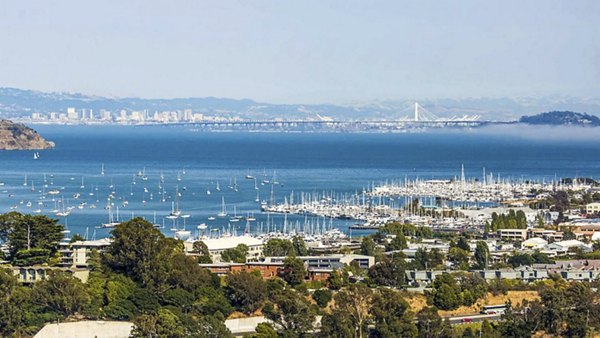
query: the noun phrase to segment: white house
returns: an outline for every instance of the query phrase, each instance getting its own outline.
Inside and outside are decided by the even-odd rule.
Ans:
[[[556,253],[566,253],[572,248],[579,248],[583,250],[584,252],[588,252],[592,250],[590,247],[584,243],[578,240],[566,240],[562,241],[549,244],[546,246],[546,250],[558,252]]]
[[[241,244],[248,246],[248,253],[246,258],[251,261],[256,260],[263,255],[263,241],[254,237],[248,236],[226,236],[226,237],[206,239],[207,240],[202,240],[206,245],[213,262],[217,263],[221,261],[221,255],[225,250],[234,248]],[[191,251],[187,246],[191,247],[192,243],[186,241],[186,250]]]
[[[111,240],[108,238],[101,238],[103,239],[94,240],[78,241],[71,243],[59,243],[59,252],[61,256],[61,260],[60,265],[64,267],[88,267],[88,259],[91,253],[95,250],[100,252],[106,249],[111,244]]]
[[[541,238],[535,237],[529,239],[522,242],[522,248],[524,249],[528,249],[533,250],[542,249],[548,245],[548,243],[545,239]]]
[[[595,203],[590,203],[586,205],[586,213],[589,214],[600,213],[600,202],[593,202]]]

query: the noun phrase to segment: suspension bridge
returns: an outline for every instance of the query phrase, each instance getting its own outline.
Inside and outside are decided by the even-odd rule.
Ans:
[[[475,127],[493,123],[503,123],[481,120],[481,115],[468,115],[445,117],[440,117],[423,107],[417,101],[413,104],[399,111],[396,115],[401,115],[401,117],[390,119],[377,119],[351,120],[333,119],[321,116],[316,113],[317,118],[311,119],[271,120],[202,121],[175,123],[181,125],[187,125],[199,129],[221,129],[225,130],[232,129],[247,129],[251,130],[268,129],[314,130],[321,129],[360,130],[374,130],[378,129],[387,130],[415,128],[424,127]]]

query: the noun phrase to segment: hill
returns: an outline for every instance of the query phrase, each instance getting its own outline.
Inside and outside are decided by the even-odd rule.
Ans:
[[[11,120],[0,120],[0,150],[26,150],[49,149],[54,147],[53,143],[45,140],[34,130],[22,124],[13,123]]]
[[[129,111],[146,109],[150,111],[181,110],[188,109],[208,115],[223,116],[233,115],[248,119],[318,119],[323,116],[335,119],[396,119],[409,118],[413,116],[414,99],[374,100],[363,102],[351,102],[336,104],[306,104],[300,103],[279,104],[255,101],[248,99],[237,99],[210,97],[195,97],[162,99],[158,98],[106,97],[76,93],[56,92],[46,92],[0,87],[0,118],[17,119],[28,117],[33,113],[65,112],[68,107],[79,109],[91,109],[97,112],[103,109],[110,111],[128,110]],[[439,117],[449,118],[466,115],[480,115],[484,119],[502,121],[515,121],[520,115],[533,111],[547,111],[551,109],[589,111],[600,111],[600,98],[584,99],[558,96],[548,97],[491,98],[427,99],[418,100],[421,106]]]
[[[522,116],[519,121],[523,123],[538,125],[568,125],[591,126],[600,126],[600,120],[597,116],[569,111],[553,111],[530,116]]]

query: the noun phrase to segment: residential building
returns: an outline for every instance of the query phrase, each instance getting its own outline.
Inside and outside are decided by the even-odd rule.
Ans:
[[[522,242],[522,248],[525,249],[533,250],[537,250],[545,248],[548,243],[545,239],[537,237],[533,237]]]
[[[242,244],[246,245],[248,249],[247,261],[257,261],[259,257],[261,257],[263,253],[263,241],[257,238],[249,236],[231,236],[229,237],[213,238],[202,240],[208,248],[209,253],[213,262],[217,263],[221,262],[221,254],[228,249],[233,249]],[[192,252],[193,243],[189,242],[184,242],[185,248],[187,252]]]
[[[79,279],[84,283],[86,283],[88,279],[89,275],[89,269],[85,268],[70,268],[54,267],[38,265],[33,266],[25,266],[21,267],[17,266],[13,266],[11,267],[13,275],[17,277],[18,282],[25,284],[29,284],[45,280],[51,270],[59,270],[71,273],[75,277]]]
[[[586,205],[586,214],[591,214],[600,213],[600,202],[593,202],[595,203],[590,203]]]
[[[98,251],[104,251],[111,243],[110,238],[103,238],[103,239],[88,241],[78,241],[71,243],[60,243],[58,252],[60,253],[61,257],[60,267],[87,267],[90,254],[95,250]]]
[[[497,233],[501,240],[508,241],[523,241],[527,239],[527,235],[528,231],[527,229],[498,229]]]
[[[372,256],[349,254],[348,255],[342,254],[328,254],[330,255],[314,256],[298,256],[297,258],[303,260],[308,269],[314,268],[325,269],[337,269],[342,267],[345,265],[351,265],[354,261],[362,269],[369,269],[375,262],[375,258]],[[261,261],[272,263],[280,263],[284,261],[286,257],[265,257]]]
[[[578,240],[565,240],[562,241],[551,243],[546,246],[545,250],[549,251],[553,251],[559,254],[564,254],[568,253],[570,249],[574,248],[578,248],[586,252],[590,252],[591,248],[584,243]]]

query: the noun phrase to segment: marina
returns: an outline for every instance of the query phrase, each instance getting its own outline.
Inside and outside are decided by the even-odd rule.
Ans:
[[[60,220],[70,231],[69,236],[88,233],[89,239],[106,237],[117,223],[139,216],[149,220],[168,236],[189,239],[199,236],[250,235],[290,236],[294,234],[319,235],[336,230],[348,236],[366,233],[389,221],[399,221],[445,228],[469,227],[480,221],[459,217],[455,210],[508,205],[533,198],[532,190],[562,189],[560,177],[592,177],[600,170],[597,163],[586,160],[589,154],[600,156],[600,146],[596,143],[578,144],[588,155],[583,156],[569,146],[557,152],[560,162],[541,159],[549,147],[557,147],[555,143],[535,143],[488,139],[470,153],[461,154],[463,143],[484,138],[475,134],[458,137],[454,134],[406,135],[351,135],[327,134],[311,135],[259,134],[215,134],[197,133],[181,127],[45,127],[39,128],[59,145],[56,149],[36,152],[37,159],[33,159],[33,152],[0,152],[0,206],[3,210],[46,215]],[[488,147],[497,147],[497,154],[513,154],[513,146],[521,149],[521,155],[513,162],[489,158]],[[416,144],[424,144],[424,151],[411,151]],[[409,210],[415,199],[421,208]],[[446,158],[448,146],[454,155]],[[571,165],[582,168],[574,172]]]

